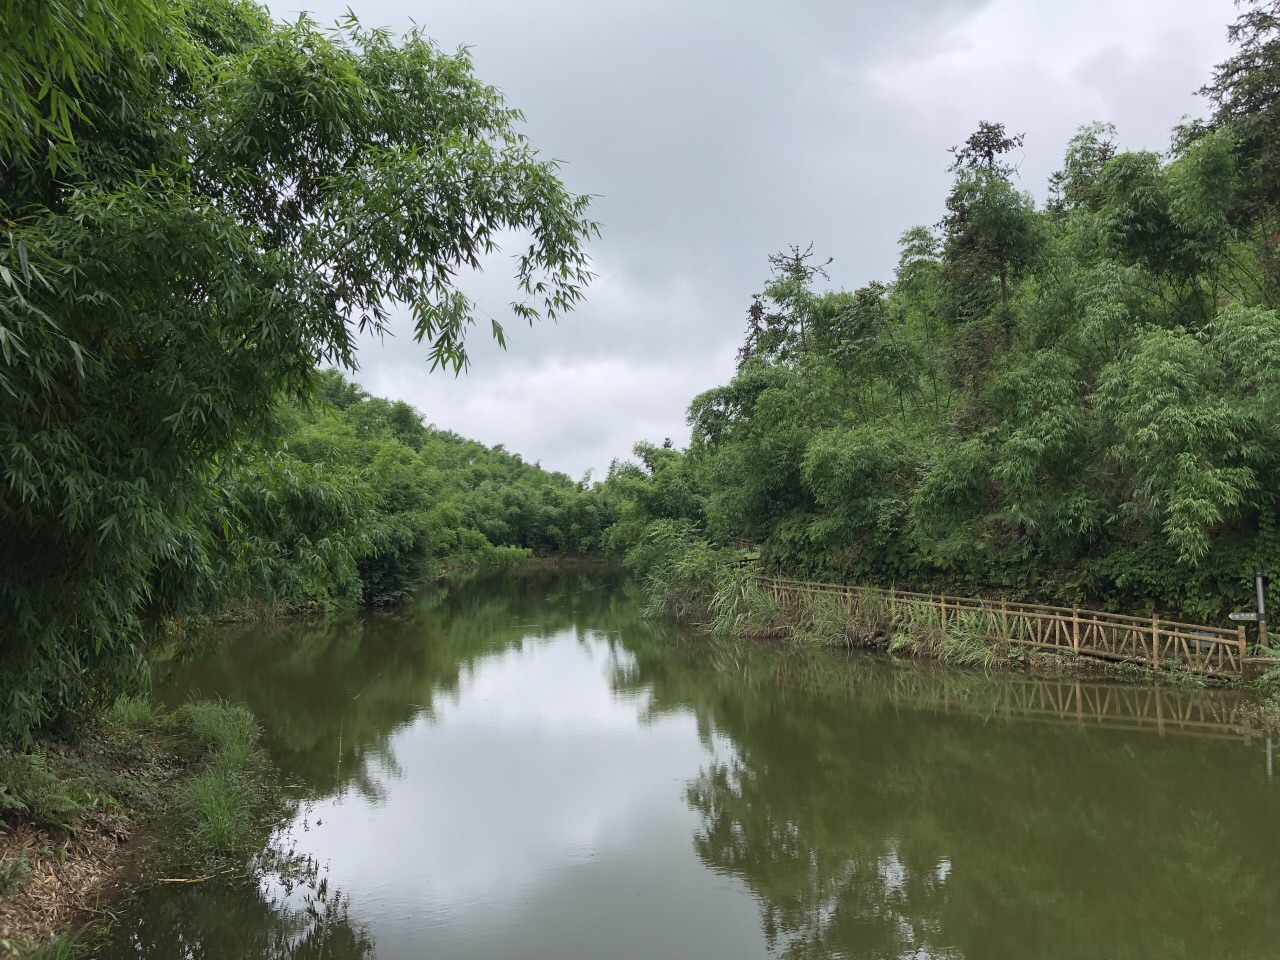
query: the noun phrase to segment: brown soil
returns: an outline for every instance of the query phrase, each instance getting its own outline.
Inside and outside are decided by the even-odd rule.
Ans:
[[[61,934],[78,930],[124,893],[125,869],[142,847],[133,837],[139,826],[163,810],[176,778],[189,763],[174,752],[166,739],[133,731],[105,730],[95,733],[74,746],[54,745],[43,751],[49,768],[60,776],[84,778],[95,798],[70,831],[10,820],[10,827],[0,826],[0,960],[21,957]]]
[[[13,868],[25,877],[15,883],[19,890],[0,900],[0,956],[19,957],[67,930],[74,929],[90,917],[112,893],[112,887],[118,879],[124,858],[122,849],[129,837],[127,828],[114,828],[96,824],[83,827],[75,836],[60,839],[41,829],[25,826],[0,837],[0,872]]]

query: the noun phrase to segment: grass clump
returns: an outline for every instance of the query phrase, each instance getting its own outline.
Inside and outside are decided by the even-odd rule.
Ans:
[[[724,572],[718,581],[710,602],[712,632],[719,636],[743,636],[761,639],[788,633],[780,608],[770,593],[763,588],[758,578],[741,569],[732,569]]]
[[[258,818],[252,815],[254,799],[252,778],[243,775],[243,770],[230,769],[220,764],[205,769],[191,777],[180,790],[177,799],[179,812],[188,827],[190,843],[215,857],[224,856],[251,849],[255,844]]]
[[[144,696],[126,696],[120,698],[106,711],[105,720],[110,725],[123,730],[138,732],[150,730],[156,726],[160,715],[160,708],[156,702]]]
[[[164,718],[163,724],[201,763],[201,768],[178,786],[174,805],[183,825],[193,857],[205,861],[245,856],[262,844],[264,829],[278,812],[279,798],[266,773],[270,764],[258,743],[259,729],[254,717],[245,707],[218,702],[205,701],[186,704]]]
[[[176,735],[196,756],[214,764],[236,769],[247,767],[258,752],[258,725],[251,712],[242,706],[213,701],[199,701],[183,705],[164,718],[163,725],[166,731]]]
[[[881,647],[892,632],[893,622],[888,601],[880,591],[870,589],[847,593],[802,589],[798,595],[797,619],[801,626],[801,636],[808,642],[822,646],[845,647]]]
[[[931,603],[912,601],[900,606],[898,620],[889,648],[890,652],[931,658],[958,665],[989,670],[1009,661],[1008,644],[999,640],[1007,632],[1002,630],[998,614],[985,610],[961,610],[951,619],[944,620],[941,610]]]
[[[956,618],[948,623],[941,658],[958,665],[991,669],[1008,659],[1004,644],[993,644],[992,638],[1000,635],[997,631],[992,615],[986,611],[974,610],[959,611]]]
[[[81,930],[65,933],[35,948],[32,953],[26,954],[26,960],[84,960],[97,938],[92,933],[87,927]]]

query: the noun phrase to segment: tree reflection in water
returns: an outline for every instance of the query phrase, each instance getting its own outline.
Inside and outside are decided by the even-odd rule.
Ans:
[[[692,845],[708,868],[743,882],[759,901],[763,931],[773,953],[787,958],[1127,958],[1257,957],[1270,955],[1280,934],[1280,880],[1272,866],[1280,856],[1280,837],[1271,829],[1274,797],[1257,787],[1262,770],[1244,743],[996,719],[987,710],[1000,684],[1035,681],[859,657],[849,658],[666,638],[625,630],[616,647],[614,688],[630,692],[649,691],[650,713],[692,712],[715,757],[687,787],[686,800],[702,821]],[[893,672],[912,671],[915,702],[904,702]]]
[[[312,860],[270,848],[261,859],[253,878],[237,882],[162,885],[143,894],[144,910],[123,912],[116,922],[109,960],[132,958],[182,958],[186,960],[224,960],[233,956],[242,960],[366,960],[375,956],[374,942],[365,929],[350,918],[348,897],[330,887],[326,876]]]
[[[616,571],[534,570],[475,578],[463,590],[427,592],[416,606],[322,623],[275,638],[261,627],[225,638],[216,655],[186,665],[185,689],[247,702],[263,720],[269,747],[303,803],[356,791],[375,798],[397,774],[391,746],[400,728],[458,696],[483,659],[553,637],[611,651],[611,691],[638,706],[640,723],[667,714],[693,718],[709,754],[702,768],[672,799],[697,815],[692,850],[708,869],[733,879],[756,899],[767,947],[779,957],[1003,960],[1123,957],[1127,960],[1271,956],[1280,937],[1280,883],[1273,800],[1251,747],[1232,743],[1005,719],[996,707],[1012,679],[926,665],[727,644],[639,618],[639,605]],[[315,878],[289,892],[272,883],[196,891],[179,887],[157,892],[148,923],[127,922],[130,957],[323,957],[336,960],[374,955],[370,934],[349,918],[345,901]]]
[[[180,702],[193,694],[229,699],[247,705],[263,725],[265,746],[297,796],[314,799],[354,791],[372,800],[381,796],[385,781],[398,775],[391,745],[398,731],[417,720],[434,716],[438,698],[455,698],[465,675],[485,658],[572,629],[584,631],[597,622],[610,620],[617,605],[634,606],[620,592],[608,589],[620,579],[621,571],[613,567],[589,566],[475,573],[455,577],[449,586],[433,585],[404,606],[312,620],[233,625],[210,631],[203,652],[165,668],[155,684],[162,694]]]

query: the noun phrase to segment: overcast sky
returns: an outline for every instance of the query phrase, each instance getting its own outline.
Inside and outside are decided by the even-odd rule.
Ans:
[[[598,278],[584,305],[566,319],[531,329],[510,320],[507,353],[486,341],[488,327],[477,327],[468,375],[429,374],[425,349],[413,343],[406,320],[393,325],[399,336],[361,346],[359,381],[374,394],[409,401],[432,423],[580,477],[590,467],[600,476],[638,440],[686,442],[684,414],[692,396],[729,378],[751,296],[767,277],[767,256],[795,242],[833,259],[832,283],[847,288],[892,278],[899,234],[911,225],[939,221],[948,184],[946,148],[963,140],[984,119],[1027,134],[1020,183],[1039,198],[1073,131],[1092,119],[1116,123],[1122,148],[1164,150],[1172,127],[1183,115],[1204,113],[1196,91],[1227,51],[1226,26],[1236,15],[1231,0],[799,0],[787,4],[757,0],[452,0],[269,0],[278,17],[291,17],[304,8],[329,24],[350,6],[366,25],[402,29],[416,21],[446,49],[471,46],[478,77],[499,87],[528,117],[525,131],[544,154],[564,160],[563,178],[573,191],[594,194],[604,236],[590,247]],[[512,264],[501,257],[465,285],[487,315],[509,321]]]

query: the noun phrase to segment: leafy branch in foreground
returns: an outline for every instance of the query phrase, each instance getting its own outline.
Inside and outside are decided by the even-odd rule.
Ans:
[[[530,322],[572,309],[591,278],[585,245],[597,227],[586,215],[588,198],[571,193],[517,129],[521,115],[473,75],[468,53],[445,54],[417,29],[399,38],[348,20],[326,31],[306,17],[281,25],[248,0],[93,0],[76,3],[6,5],[0,83],[0,527],[6,532],[0,570],[0,739],[26,738],[38,727],[69,723],[139,682],[160,624],[210,602],[215,591],[210,489],[241,445],[263,435],[279,400],[309,395],[320,363],[353,366],[356,330],[382,331],[393,310],[408,306],[434,366],[464,369],[473,308],[455,284],[461,272],[477,268],[505,231],[519,231],[529,245],[514,258],[515,315]]]

